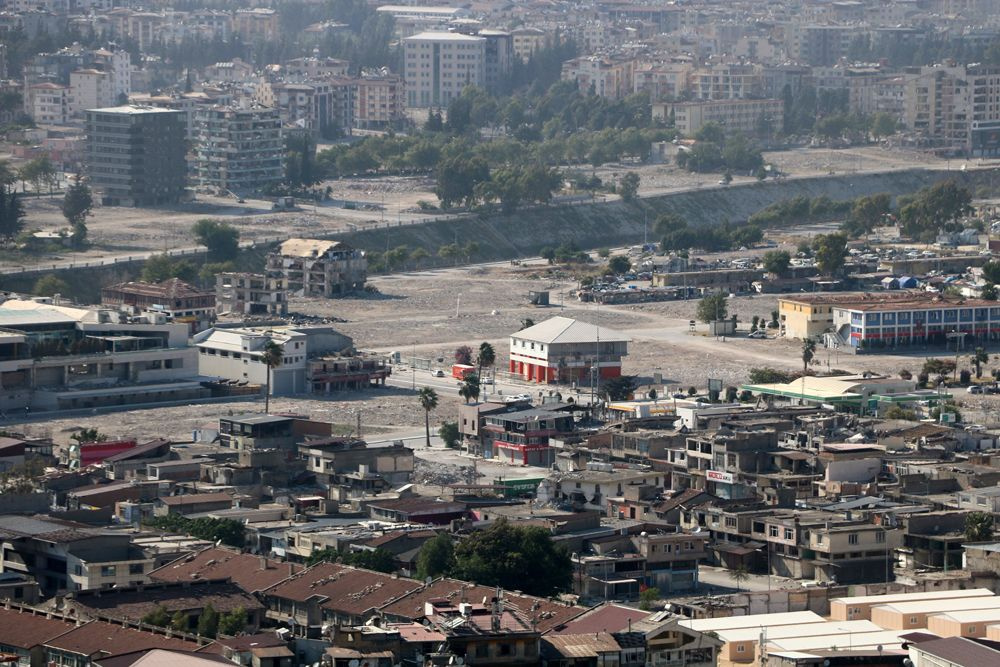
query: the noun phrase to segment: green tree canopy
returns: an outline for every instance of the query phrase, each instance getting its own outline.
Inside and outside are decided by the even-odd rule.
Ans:
[[[847,236],[841,233],[832,233],[830,234],[816,236],[812,245],[817,268],[825,275],[832,276],[840,272],[844,265],[847,252]]]
[[[441,531],[433,538],[424,543],[417,557],[417,577],[422,580],[428,577],[435,578],[450,573],[454,566],[454,547],[452,539],[448,533]]]
[[[726,295],[722,292],[718,292],[707,295],[700,300],[697,306],[696,316],[698,320],[704,323],[708,323],[719,320],[725,320],[728,315],[728,300]]]
[[[80,248],[85,244],[87,235],[86,219],[91,213],[93,205],[91,190],[81,178],[75,177],[72,183],[65,193],[62,205],[62,213],[71,226],[72,230],[71,242],[74,248]]]
[[[185,259],[174,259],[167,254],[150,256],[144,264],[140,279],[146,282],[156,283],[173,278],[178,278],[187,282],[195,282],[198,278],[198,270],[191,262]]]
[[[780,276],[784,276],[788,271],[790,265],[791,257],[789,251],[780,250],[775,251],[770,251],[766,252],[763,258],[763,267],[765,271]]]
[[[499,586],[511,590],[520,590],[528,594],[546,597],[570,589],[572,565],[566,550],[553,542],[549,531],[537,526],[514,526],[504,519],[500,519],[484,530],[476,532],[459,543],[454,549],[455,565],[451,573],[454,577],[482,585]]]
[[[239,251],[239,231],[227,223],[209,219],[203,219],[196,222],[192,228],[192,232],[200,244],[205,246],[208,250],[208,262],[222,262],[235,259]]]

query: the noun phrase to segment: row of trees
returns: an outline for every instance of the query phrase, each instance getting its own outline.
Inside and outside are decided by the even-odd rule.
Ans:
[[[189,632],[194,629],[200,636],[214,638],[220,635],[227,636],[234,636],[243,632],[248,624],[248,615],[246,609],[241,606],[228,612],[218,613],[211,604],[205,605],[197,619],[196,627],[192,628],[190,615],[180,609],[172,614],[161,604],[141,618],[142,622],[151,625],[170,629],[179,632]]]
[[[674,213],[666,213],[657,218],[653,226],[654,233],[661,239],[660,244],[662,252],[678,252],[696,248],[711,252],[729,250],[742,247],[749,247],[763,240],[763,230],[755,224],[734,225],[727,221],[713,227],[691,228],[685,219]]]
[[[240,548],[245,545],[245,528],[242,522],[229,519],[221,519],[205,517],[194,519],[175,513],[171,513],[164,516],[156,517],[150,520],[149,525],[154,528],[166,531],[177,532],[193,536],[203,540],[220,541],[224,544]]]
[[[762,209],[748,218],[748,222],[763,227],[775,227],[788,224],[827,220],[850,211],[852,205],[851,201],[834,201],[825,195],[814,197],[799,196],[777,202]]]
[[[746,173],[756,172],[763,168],[764,163],[760,148],[742,133],[727,134],[719,124],[707,123],[696,134],[697,143],[689,150],[682,150],[677,153],[677,165],[692,172],[735,171]]]

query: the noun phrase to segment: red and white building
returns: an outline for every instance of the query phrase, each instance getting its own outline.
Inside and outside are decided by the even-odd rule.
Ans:
[[[592,374],[598,369],[600,378],[612,378],[621,376],[622,358],[627,355],[628,337],[618,331],[563,317],[555,317],[513,334],[510,339],[510,354],[509,371],[528,381],[543,383],[560,382],[589,382]]]

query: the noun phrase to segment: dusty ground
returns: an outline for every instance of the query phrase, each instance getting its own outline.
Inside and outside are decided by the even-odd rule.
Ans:
[[[241,204],[230,198],[201,195],[192,203],[158,209],[135,209],[97,206],[88,222],[93,248],[81,253],[58,251],[39,257],[13,257],[0,263],[15,266],[64,260],[89,260],[196,246],[190,232],[191,225],[201,218],[210,217],[225,220],[238,227],[244,240],[265,238],[277,235],[318,235],[389,222],[424,219],[433,214],[421,213],[417,206],[420,200],[436,203],[432,178],[420,177],[361,178],[330,181],[321,185],[331,187],[333,200],[323,205],[303,205],[298,211],[275,213],[267,199],[249,199]],[[928,167],[960,168],[961,162],[949,162],[917,152],[871,146],[845,150],[799,149],[765,154],[767,159],[789,176],[801,176]],[[718,175],[689,173],[671,165],[611,164],[597,169],[595,173],[609,183],[627,171],[638,171],[642,180],[640,192],[647,195],[716,185]],[[26,198],[27,228],[34,230],[56,231],[67,227],[59,209],[60,197]],[[358,208],[351,210],[343,208],[341,199],[356,202]],[[736,181],[753,180],[746,176],[736,175]],[[565,168],[591,171],[587,166]]]

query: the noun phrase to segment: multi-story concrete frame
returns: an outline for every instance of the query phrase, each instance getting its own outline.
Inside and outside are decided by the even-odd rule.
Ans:
[[[355,93],[353,97],[354,110],[353,119],[354,127],[361,129],[371,129],[382,130],[398,126],[405,118],[405,95],[403,78],[386,72],[374,73],[363,72],[361,76],[353,82]]]
[[[485,82],[486,38],[447,32],[423,32],[404,39],[404,75],[406,82],[407,106],[411,108],[445,107],[468,86],[482,86]]]
[[[283,316],[287,314],[287,297],[280,278],[262,274],[226,272],[216,275],[216,311],[222,313],[253,315],[261,315],[265,314]]]
[[[673,117],[675,126],[680,133],[686,136],[692,136],[708,123],[715,123],[730,132],[756,133],[763,120],[770,122],[772,126],[780,125],[784,111],[784,104],[782,99],[723,99],[673,103],[653,103],[652,108],[653,118],[663,120]]]
[[[200,110],[196,113],[197,146],[196,151],[196,169],[198,186],[206,190],[223,193],[247,193],[256,192],[281,181],[284,175],[283,167],[284,153],[280,114],[278,109],[256,106],[242,108],[219,106]]]
[[[267,256],[267,274],[282,277],[285,288],[290,291],[300,291],[307,296],[333,297],[363,288],[366,280],[367,261],[363,253],[342,242],[307,239],[289,239],[281,244],[278,250]]]
[[[911,129],[924,135],[933,146],[975,157],[994,157],[1000,155],[1000,67],[979,65],[963,66],[943,66],[923,67],[906,80],[904,103],[904,123]]]
[[[182,112],[152,107],[121,106],[101,109],[91,109],[86,112],[87,139],[86,144],[86,164],[91,186],[99,193],[100,199],[105,205],[148,206],[176,203],[183,198],[187,181],[187,170],[185,160],[185,118]]]

